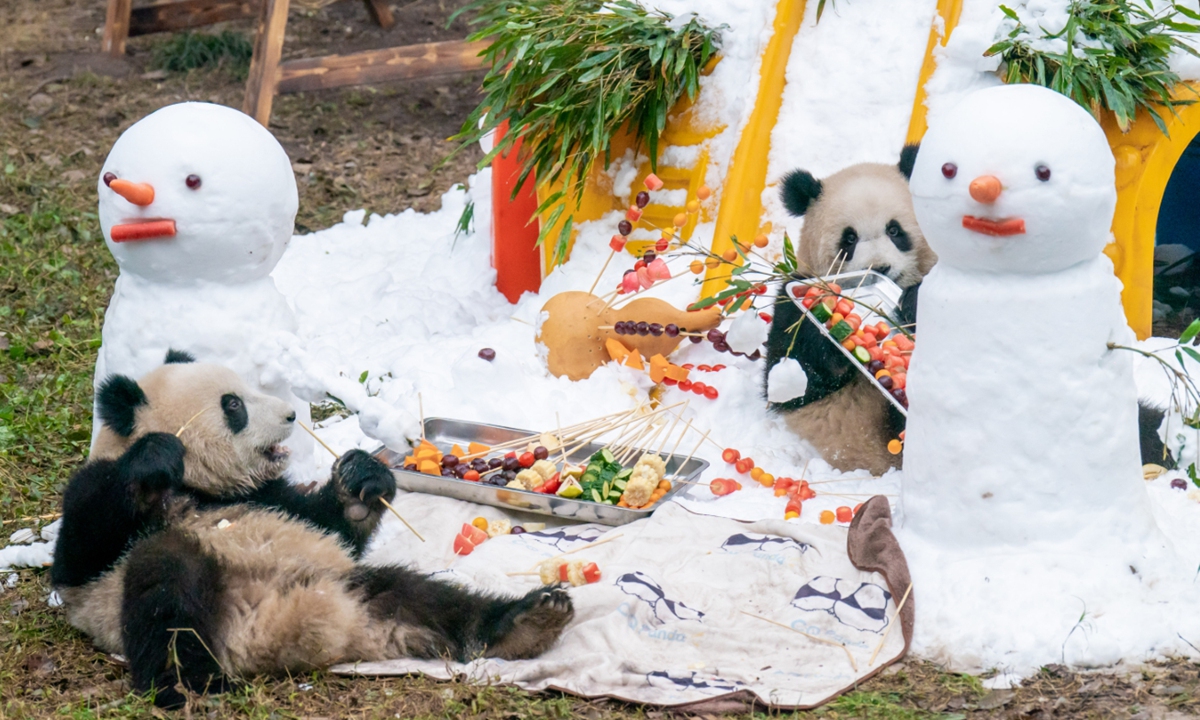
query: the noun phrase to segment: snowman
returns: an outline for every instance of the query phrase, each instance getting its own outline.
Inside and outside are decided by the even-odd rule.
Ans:
[[[290,240],[299,196],[288,157],[274,137],[248,115],[217,104],[187,102],[164,107],[132,125],[116,142],[103,165],[99,182],[99,216],[105,241],[121,270],[104,321],[95,377],[97,385],[110,374],[122,374],[137,378],[162,364],[169,350],[184,351],[198,360],[219,363],[237,371],[252,386],[293,403],[300,421],[309,422],[309,405],[296,397],[278,373],[266,373],[261,342],[296,329],[295,315],[269,276]],[[312,461],[312,440],[298,428],[288,442],[296,480],[307,476]]]
[[[1072,632],[1099,612],[1119,585],[1134,595],[1148,591],[1173,557],[1152,515],[1141,471],[1132,352],[1112,347],[1135,342],[1120,305],[1121,286],[1106,255],[1115,204],[1114,159],[1102,130],[1090,114],[1065,96],[1034,85],[1010,85],[976,91],[931,124],[916,161],[911,186],[918,223],[940,260],[922,284],[918,312],[920,325],[908,380],[909,409],[900,496],[901,540],[913,570],[919,651],[963,669],[1059,662],[1059,655],[1084,663],[1116,661],[1125,650],[1120,630],[1099,623],[1088,632]]]

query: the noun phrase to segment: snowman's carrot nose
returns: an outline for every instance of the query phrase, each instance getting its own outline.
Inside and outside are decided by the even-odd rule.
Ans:
[[[109,188],[133,204],[140,206],[148,206],[153,202],[155,194],[154,189],[149,183],[136,183],[121,179],[113,179],[107,183]]]
[[[989,175],[983,175],[972,180],[969,186],[969,192],[973,199],[981,203],[993,203],[1000,196],[1002,189],[1001,182],[995,176]]]

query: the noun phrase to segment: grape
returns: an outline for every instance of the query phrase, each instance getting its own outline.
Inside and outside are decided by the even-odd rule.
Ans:
[[[647,250],[643,256],[643,260],[647,265],[658,257],[654,250]]]
[[[447,454],[443,456],[441,463],[443,467],[448,468],[453,468],[459,464],[459,458],[452,454]]]
[[[893,381],[890,376],[885,375],[876,379],[882,387],[887,390],[891,390],[893,387]]]
[[[749,358],[752,361],[758,361],[761,357],[761,351],[758,349],[756,349],[753,354],[750,355]]]
[[[703,341],[703,337],[696,335],[688,336],[690,341],[694,344],[698,344]]]
[[[500,467],[503,465],[503,458],[493,458],[488,461],[488,468],[492,469]]]
[[[408,464],[404,465],[403,470],[411,472],[417,472],[417,466],[413,462]]]
[[[536,460],[544,460],[548,458],[549,452],[547,448],[543,446],[538,446],[534,448],[533,454]]]
[[[527,532],[522,526],[513,526],[510,530],[510,534],[516,535],[523,534]]]
[[[490,362],[495,359],[496,353],[494,349],[490,348],[483,348],[478,352],[478,356],[486,361]]]
[[[625,219],[619,222],[618,227],[619,232],[623,236],[627,236],[631,233],[633,228],[632,224],[629,220]]]
[[[1171,481],[1170,486],[1174,489],[1183,490],[1187,490],[1187,485],[1186,481],[1181,478],[1176,478]]]
[[[506,472],[513,472],[515,478],[515,473],[521,466],[519,460],[515,457],[507,457],[503,459],[503,466]]]
[[[635,201],[638,208],[645,208],[649,201],[650,200],[649,193],[645,191],[640,191],[636,196]]]
[[[644,321],[636,323],[636,330],[638,334],[643,336],[649,334],[649,324]]]
[[[719,352],[726,352],[730,351],[730,347],[724,340],[720,340],[722,341],[713,343],[713,348]]]
[[[453,471],[448,468],[442,468],[440,474],[444,477],[454,477],[455,475]]]
[[[903,406],[907,407],[908,403],[907,396],[905,390],[900,388],[895,388],[890,391],[894,398]]]
[[[649,326],[649,331],[651,335],[656,336],[661,336],[663,332],[663,326],[657,323],[650,323]]]
[[[510,482],[515,479],[517,474],[515,470],[505,469],[502,473],[498,473],[499,476],[503,478],[505,483]]]
[[[711,342],[716,343],[725,341],[725,335],[719,330],[714,328],[708,331],[707,335],[707,339]]]
[[[873,376],[881,370],[882,370],[886,367],[883,362],[879,360],[872,360],[868,363],[867,368],[871,375]]]
[[[678,337],[680,330],[677,325],[672,323],[666,325],[664,329],[665,333],[668,337]]]
[[[625,326],[623,321],[618,321],[614,323],[613,328],[614,332],[620,335],[625,334]]]

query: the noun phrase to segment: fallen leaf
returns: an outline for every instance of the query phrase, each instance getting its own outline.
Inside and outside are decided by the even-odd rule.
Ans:
[[[77,169],[73,170],[69,170],[62,173],[60,177],[63,180],[70,182],[78,182],[88,178],[90,174],[82,170]]]

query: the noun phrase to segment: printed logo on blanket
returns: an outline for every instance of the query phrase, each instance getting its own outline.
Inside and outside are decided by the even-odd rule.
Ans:
[[[552,546],[561,551],[569,550],[574,545],[594,542],[602,536],[605,531],[597,528],[566,528],[550,529],[534,532],[523,533],[520,537],[526,540],[531,540]]]
[[[886,608],[892,596],[882,587],[873,583],[855,583],[838,578],[826,576],[819,576],[799,588],[791,605],[802,610],[827,612],[842,624],[858,630],[879,633],[885,629],[888,622]]]
[[[737,554],[751,554],[756,557],[772,561],[782,565],[788,560],[788,551],[795,549],[802,555],[807,551],[810,546],[790,538],[779,536],[748,533],[740,533],[729,536],[722,545],[721,549],[728,553]]]
[[[708,694],[724,694],[738,689],[741,684],[735,681],[727,680],[715,675],[693,671],[676,672],[670,671],[656,671],[646,674],[647,683],[653,687],[665,690],[672,690],[677,692],[692,691],[699,691]]]
[[[657,624],[663,624],[668,622],[693,620],[701,623],[705,613],[688,606],[680,601],[669,599],[660,585],[650,577],[639,571],[620,576],[615,584],[621,591],[642,601],[651,609]]]

